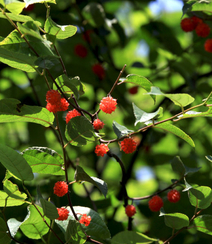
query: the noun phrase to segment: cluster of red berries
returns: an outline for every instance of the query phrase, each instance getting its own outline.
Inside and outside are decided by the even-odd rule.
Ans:
[[[73,118],[78,116],[82,116],[81,115],[76,109],[72,109],[74,110],[69,111],[66,116],[66,123],[67,125],[69,121]]]
[[[151,211],[155,212],[160,211],[160,210],[163,206],[163,201],[161,197],[157,195],[154,196],[149,200],[148,204]],[[168,192],[167,197],[168,201],[174,203],[178,202],[180,199],[180,192],[174,189]]]
[[[61,97],[60,93],[56,90],[49,90],[46,94],[46,99],[47,103],[46,108],[51,112],[55,113],[61,111],[66,111],[68,109],[69,105],[65,98],[61,98]]]
[[[86,226],[88,226],[89,225],[91,221],[91,217],[89,216],[86,215],[88,214],[82,214],[81,219],[80,217],[79,223],[84,224]]]
[[[188,32],[195,30],[196,34],[201,37],[205,38],[206,37],[210,34],[210,29],[209,25],[203,22],[203,20],[195,16],[190,17],[192,18],[184,18],[181,22],[181,27],[183,31]],[[210,52],[212,52],[212,39],[207,39],[205,42],[204,47],[205,51]]]
[[[54,194],[60,197],[62,197],[66,194],[68,193],[68,184],[65,182],[63,181],[59,181],[55,183],[53,190],[54,190]]]

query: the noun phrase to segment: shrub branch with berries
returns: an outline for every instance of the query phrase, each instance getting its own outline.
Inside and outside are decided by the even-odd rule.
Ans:
[[[10,94],[6,83],[10,74],[2,72],[5,77],[2,81],[4,92],[0,101],[0,122],[7,126],[8,122],[21,125],[19,133],[11,130],[6,140],[1,139],[0,150],[0,161],[4,170],[2,174],[3,190],[0,191],[0,204],[1,210],[0,225],[1,229],[0,238],[5,244],[14,243],[73,243],[77,244],[90,243],[103,244],[114,243],[132,243],[132,239],[139,243],[149,243],[158,242],[166,244],[183,232],[193,228],[197,231],[212,235],[212,215],[206,213],[212,202],[212,190],[209,186],[193,184],[192,175],[199,172],[200,168],[183,162],[179,156],[174,157],[168,166],[175,178],[173,179],[164,171],[159,178],[154,175],[165,158],[153,157],[148,162],[148,143],[156,141],[158,131],[173,136],[164,152],[173,147],[183,148],[183,155],[188,155],[188,149],[196,146],[191,136],[182,130],[187,128],[180,125],[184,121],[194,121],[199,118],[212,118],[211,101],[212,94],[206,86],[207,94],[202,98],[199,93],[197,99],[184,91],[184,84],[181,92],[167,92],[167,86],[158,87],[154,77],[158,73],[173,70],[179,59],[169,60],[171,50],[164,52],[168,66],[154,68],[148,67],[153,74],[152,81],[140,75],[128,74],[127,65],[117,69],[105,46],[97,46],[107,44],[106,37],[110,28],[114,28],[118,34],[121,27],[116,22],[115,18],[111,19],[111,14],[105,15],[101,4],[94,2],[86,4],[81,13],[80,8],[76,3],[57,4],[62,10],[68,6],[75,7],[75,11],[70,13],[70,19],[75,12],[80,15],[74,19],[79,30],[73,25],[60,25],[54,22],[51,13],[50,5],[56,1],[26,0],[24,2],[10,1],[0,1],[1,16],[15,29],[4,38],[0,36],[0,61],[25,75],[28,81],[26,86],[19,86],[19,90],[26,89],[25,99],[17,100],[15,91]],[[204,40],[205,51],[212,52],[212,46],[209,16],[195,12],[195,5],[191,15],[189,8],[185,8],[189,17],[177,22],[184,32],[195,32],[200,41]],[[164,224],[172,229],[165,238],[158,231],[158,239],[152,238],[150,230],[145,232],[149,234],[140,233],[147,227],[140,226],[143,216],[152,216],[157,220],[164,217]],[[86,86],[75,73],[75,67],[89,61],[92,54],[95,59],[83,66],[83,74],[89,71],[96,87],[91,86],[86,90]],[[136,175],[137,169],[146,163],[157,169],[153,173],[154,183],[140,187],[140,183],[145,181],[146,174]],[[21,13],[35,10],[38,2],[47,10],[45,21],[41,22]],[[73,56],[64,58],[60,54],[60,50],[69,38],[73,39],[69,48]],[[39,126],[40,132],[36,129],[31,131],[37,140],[27,140],[28,133],[21,126],[26,125],[30,128],[31,124]],[[179,213],[179,207],[185,197],[194,215],[185,208]],[[183,72],[183,76],[189,77],[190,85],[194,91],[197,85],[192,83],[198,73],[191,77]],[[28,98],[29,88],[32,89],[36,105],[31,105]],[[154,110],[147,109],[144,97],[148,97],[147,104],[154,103]],[[73,62],[71,67],[65,65],[75,56],[80,63]],[[18,133],[18,140],[14,140],[11,144],[6,141]],[[170,85],[172,89],[180,87],[176,82]],[[141,63],[135,63],[131,67],[143,67]],[[154,34],[160,41],[159,29]],[[10,208],[15,209],[16,213],[13,218]],[[167,178],[162,184],[158,184],[162,177]],[[141,151],[147,156],[140,160]],[[205,160],[212,161],[212,156],[207,156]],[[18,145],[23,138],[26,144]],[[20,219],[19,211],[26,216]],[[76,45],[75,38],[79,37],[80,41]],[[155,26],[151,26],[146,33],[147,40],[148,32]],[[153,154],[157,155],[157,149],[153,148]],[[45,139],[44,133],[49,139],[49,144]],[[189,48],[179,53],[189,52]],[[186,235],[193,235],[189,230]],[[152,61],[158,58],[151,56]],[[108,164],[113,166],[108,170]],[[8,93],[13,97],[7,98]],[[129,186],[133,183],[133,190]],[[198,6],[203,6],[198,1]],[[97,38],[102,34],[102,39]],[[84,75],[85,79],[90,75]],[[95,96],[91,95],[94,90]],[[204,69],[208,69],[207,64]],[[205,75],[210,76],[210,72]]]

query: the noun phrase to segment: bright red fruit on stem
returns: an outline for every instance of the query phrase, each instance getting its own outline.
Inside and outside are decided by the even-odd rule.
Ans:
[[[53,190],[54,190],[54,194],[60,197],[61,197],[68,193],[68,184],[66,182],[62,181],[59,181],[55,183]]]
[[[84,45],[80,44],[78,44],[74,47],[74,51],[77,56],[84,58],[86,57],[88,53],[87,49]]]
[[[48,92],[47,90],[46,96],[46,100],[47,102],[52,104],[54,105],[59,103],[61,99],[61,97],[60,93],[56,90],[49,90]]]
[[[203,23],[199,23],[201,24],[198,24],[195,30],[197,35],[201,37],[207,37],[210,33],[210,28],[207,24]]]
[[[74,110],[69,111],[66,116],[66,124],[67,122],[67,125],[70,120],[71,119],[78,116],[81,116],[81,112],[80,114],[76,109],[72,109]]]
[[[89,225],[91,221],[91,217],[89,216],[86,215],[88,214],[83,214],[80,219],[79,222],[80,223],[86,225],[84,226],[88,226]]]
[[[174,189],[170,191],[169,191],[167,195],[168,201],[174,203],[178,202],[180,199],[180,192]]]
[[[100,80],[104,79],[105,75],[105,71],[102,65],[100,64],[96,64],[92,66],[92,69],[93,73],[97,75]]]
[[[103,157],[109,150],[108,146],[104,144],[99,144],[101,145],[97,145],[95,149],[95,152],[97,156],[99,156]]]
[[[212,39],[207,39],[204,45],[204,47],[205,51],[210,52],[212,53]]]
[[[135,206],[131,205],[127,205],[125,209],[125,212],[128,217],[132,217],[136,212],[136,210]]]
[[[99,130],[103,128],[104,127],[104,123],[99,119],[95,119],[93,123],[93,126],[95,130]]]
[[[100,105],[100,109],[104,112],[110,114],[114,111],[115,111],[117,103],[116,100],[117,102],[117,100],[113,98],[110,95],[109,97],[105,97],[101,100]]]
[[[57,220],[61,220],[62,221],[67,219],[69,214],[69,212],[66,208],[60,207],[62,208],[57,208],[57,209],[59,216],[57,219]]]
[[[181,27],[183,31],[188,32],[193,31],[195,29],[195,25],[191,18],[184,18],[181,22]]]
[[[131,138],[126,138],[122,141],[121,142],[121,148],[125,153],[130,154],[128,153],[133,153],[136,149],[137,145],[136,141],[135,141]]]
[[[149,201],[148,204],[151,211],[155,212],[160,211],[160,210],[163,206],[163,202],[162,198],[157,195],[153,196]]]

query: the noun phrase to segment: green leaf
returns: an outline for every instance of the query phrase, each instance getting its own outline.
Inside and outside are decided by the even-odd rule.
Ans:
[[[66,242],[70,244],[81,244],[85,243],[87,238],[85,234],[82,229],[81,225],[78,221],[70,219],[66,230],[65,237]]]
[[[37,106],[34,106],[22,105],[20,101],[12,98],[8,98],[0,100],[0,123],[15,122],[30,122],[35,123],[48,127],[52,125],[54,120],[54,114],[50,112],[45,108]]]
[[[133,109],[134,115],[136,119],[135,124],[136,127],[137,123],[142,122],[146,122],[152,119],[154,119],[159,118],[163,116],[163,108],[161,107],[155,112],[151,113],[147,113],[140,109],[133,103]]]
[[[98,213],[88,207],[74,206],[74,210],[77,215],[80,216],[79,214],[86,214],[89,216],[91,216],[91,221],[89,225],[90,226],[81,225],[81,226],[87,234],[87,235],[91,236],[91,238],[96,240],[105,244],[109,244],[110,242],[110,233],[106,225]],[[69,222],[70,218],[71,220],[75,220],[75,219],[69,206],[67,208],[69,211],[69,215],[68,219],[63,221],[55,220],[55,221],[58,225],[64,234],[65,235]]]
[[[153,128],[158,128],[171,133],[179,137],[184,140],[190,145],[193,147],[195,147],[194,141],[193,141],[189,135],[188,135],[183,131],[169,122],[164,122],[166,123],[162,123],[154,126]]]
[[[151,86],[153,86],[153,84],[146,78],[142,76],[133,74],[129,74],[131,75],[127,75],[126,78],[122,79],[125,83],[126,82],[132,83],[139,86],[146,90],[148,92],[152,91],[151,90]]]
[[[78,182],[81,181],[86,181],[91,183],[95,185],[106,198],[107,192],[107,184],[102,180],[95,177],[90,177],[81,167],[77,165],[76,168],[74,179]]]
[[[183,9],[183,13],[182,17],[189,11],[191,11],[192,6],[195,2],[196,4],[196,0],[192,1],[190,1],[186,3],[185,2],[183,7],[182,11]]]
[[[56,4],[56,0],[24,0],[25,4],[26,2],[26,7],[27,7],[32,4],[38,3],[42,3],[46,2],[47,3],[51,3]]]
[[[32,21],[38,26],[42,26],[42,24],[38,21],[34,21],[30,16],[22,15],[18,14],[20,15],[13,14],[11,13],[7,13],[7,15],[11,20],[19,22],[23,22]],[[2,18],[7,19],[5,15],[4,16],[2,12],[0,12],[0,18]]]
[[[47,33],[51,35],[56,36],[57,39],[65,39],[73,36],[77,32],[77,28],[76,26],[68,25],[61,26],[56,24],[49,16],[45,23],[44,29]]]
[[[28,180],[33,180],[34,177],[32,171],[30,167],[26,161],[19,153],[12,149],[4,145],[1,145],[0,143],[0,161],[4,167],[10,171],[10,172],[23,181]]]
[[[32,147],[25,149],[22,153],[23,156],[32,169],[33,173],[49,174],[56,175],[64,175],[65,173],[63,168],[64,166],[64,162],[62,157],[55,151],[51,149],[44,147]]]
[[[0,62],[2,62],[14,68],[15,68],[28,72],[35,72],[34,65],[35,67],[34,62],[36,61],[37,57],[35,54],[29,47],[24,40],[20,35],[17,30],[13,30],[3,41],[0,42]]]
[[[56,207],[50,202],[42,198],[41,197],[40,201],[43,209],[44,215],[50,219],[55,219],[59,217],[59,215]]]
[[[162,95],[168,98],[176,105],[181,106],[179,107],[184,107],[192,103],[195,99],[191,96],[188,94],[181,93],[179,94],[166,94],[160,91],[161,90],[157,87],[151,87],[151,91],[146,94],[155,95]]]
[[[12,236],[12,237],[16,237],[15,236],[19,228],[22,223],[22,222],[19,221],[13,218],[12,218],[8,220],[7,223],[8,226],[10,230],[10,232]]]
[[[133,132],[135,131],[131,130],[130,130],[124,126],[121,125],[114,121],[113,122],[113,129],[118,138],[120,138]]]
[[[191,11],[200,11],[212,13],[212,2],[207,2],[209,3],[203,2],[196,2],[196,3],[192,5]]]
[[[1,243],[8,244],[11,242],[11,238],[9,237],[8,232],[7,226],[5,222],[1,217],[0,220],[0,239]]]
[[[85,94],[84,93],[84,89],[82,84],[79,78],[80,77],[75,77],[71,79],[67,76],[64,74],[60,76],[56,79],[57,84],[61,87],[63,88],[64,92],[68,93],[70,96],[73,92],[77,100],[81,95]]]
[[[175,158],[171,160],[171,165],[174,172],[178,173],[181,177],[185,175],[185,167],[179,156],[176,156]]]
[[[189,226],[189,220],[188,216],[184,215],[186,214],[178,213],[171,213],[169,214],[165,213],[159,216],[164,216],[165,224],[169,227],[175,229],[180,229],[184,227]]]
[[[23,199],[18,199],[10,197],[6,192],[2,191],[0,191],[0,207],[5,207],[5,206],[9,207],[14,206],[19,206],[25,203],[25,200]]]
[[[43,69],[50,69],[55,66],[59,64],[59,61],[58,57],[52,56],[46,56],[44,57],[40,57],[35,61],[35,65]]]
[[[185,185],[185,189],[183,189],[183,192],[187,191],[193,188],[186,180],[186,178],[184,178]]]
[[[8,10],[14,14],[15,14],[17,15],[21,13],[25,6],[25,3],[15,0],[10,1],[12,0],[8,1],[4,1],[7,11]]]
[[[17,185],[12,183],[12,182],[8,180],[4,180],[3,183],[3,188],[4,190],[8,195],[9,196],[12,198],[23,200],[24,200],[28,197],[27,196],[25,193],[21,193],[19,190]]]
[[[86,19],[87,19],[90,24],[98,28],[99,27],[103,26],[105,22],[105,18],[106,19],[104,10],[101,4],[93,2],[89,3],[88,3],[83,10],[83,12],[82,12],[85,18]]]
[[[179,120],[184,119],[190,118],[201,117],[212,117],[212,107],[208,107],[210,108],[205,112],[199,112],[193,111],[189,111],[179,116],[178,115],[178,119],[181,119]]]
[[[120,232],[113,237],[112,240],[111,244],[143,244],[147,244],[159,241],[157,239],[151,238],[141,233],[136,232],[132,231],[123,231],[121,232]]]
[[[31,204],[28,208],[28,214],[23,222],[20,227],[21,231],[25,234],[24,235],[31,239],[41,239],[42,236],[48,233],[49,229],[47,225],[44,223],[43,218],[44,217],[41,217],[36,208],[32,205]],[[38,206],[36,206],[42,215],[43,215],[43,209]],[[46,218],[45,219],[48,224],[50,224],[50,220]]]
[[[93,126],[87,118],[83,116],[79,116],[72,118],[68,123],[66,129],[65,135],[67,140],[72,144],[70,145],[78,146],[82,146],[95,141],[94,132]]]
[[[193,188],[189,190],[189,198],[191,205],[192,205],[201,209],[205,209],[209,207],[211,205],[212,199],[212,191],[210,187],[206,186],[198,186],[200,187]]]
[[[194,220],[195,226],[196,224],[196,229],[199,231],[209,235],[212,235],[212,216],[210,215],[203,215],[196,217]]]

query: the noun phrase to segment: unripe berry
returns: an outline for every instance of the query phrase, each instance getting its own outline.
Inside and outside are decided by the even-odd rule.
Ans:
[[[117,103],[116,101],[118,100],[114,99],[110,96],[107,97],[105,97],[101,100],[100,105],[100,109],[104,112],[110,114],[114,111],[115,111]]]
[[[205,51],[210,52],[212,53],[212,39],[207,39],[204,45],[204,47]]]
[[[188,32],[193,31],[195,29],[195,25],[191,18],[184,18],[181,22],[181,27],[183,31]]]
[[[93,123],[93,126],[95,130],[100,130],[104,127],[104,123],[99,119],[95,119]]]
[[[201,24],[198,24],[195,30],[197,35],[201,37],[207,37],[210,33],[210,28],[207,24],[203,23],[199,23]]]
[[[125,153],[130,154],[128,153],[133,153],[136,149],[137,145],[136,141],[135,141],[131,138],[126,138],[122,141],[121,142],[121,148]]]
[[[69,111],[66,116],[66,123],[67,125],[69,121],[73,118],[78,116],[82,116],[81,115],[76,109],[72,109],[74,110]]]
[[[127,205],[125,209],[125,212],[128,217],[132,217],[136,212],[136,210],[135,206],[131,205]]]
[[[86,47],[85,46],[81,44],[77,44],[74,48],[75,54],[78,56],[82,58],[85,58],[86,57],[88,52]]]
[[[95,149],[95,152],[97,156],[99,156],[103,157],[109,150],[108,146],[104,144],[99,144],[101,145],[97,145]]]
[[[105,71],[102,65],[100,64],[96,64],[92,66],[92,69],[93,73],[97,75],[100,80],[103,80],[105,76]]]
[[[62,181],[59,181],[55,183],[53,190],[54,190],[54,194],[60,197],[61,197],[68,193],[68,184],[66,182]]]
[[[57,209],[59,216],[57,219],[57,220],[61,220],[62,221],[67,219],[69,214],[69,212],[66,208],[60,207],[62,208],[57,208]]]
[[[86,225],[84,226],[88,226],[89,225],[91,221],[91,217],[89,216],[86,215],[88,214],[83,214],[80,219],[79,222],[80,223]]]
[[[153,196],[149,201],[148,204],[151,211],[155,212],[160,211],[160,210],[163,206],[163,202],[162,198],[157,195]]]
[[[170,191],[167,193],[167,195],[168,201],[174,203],[178,202],[180,199],[180,192],[174,189]]]

